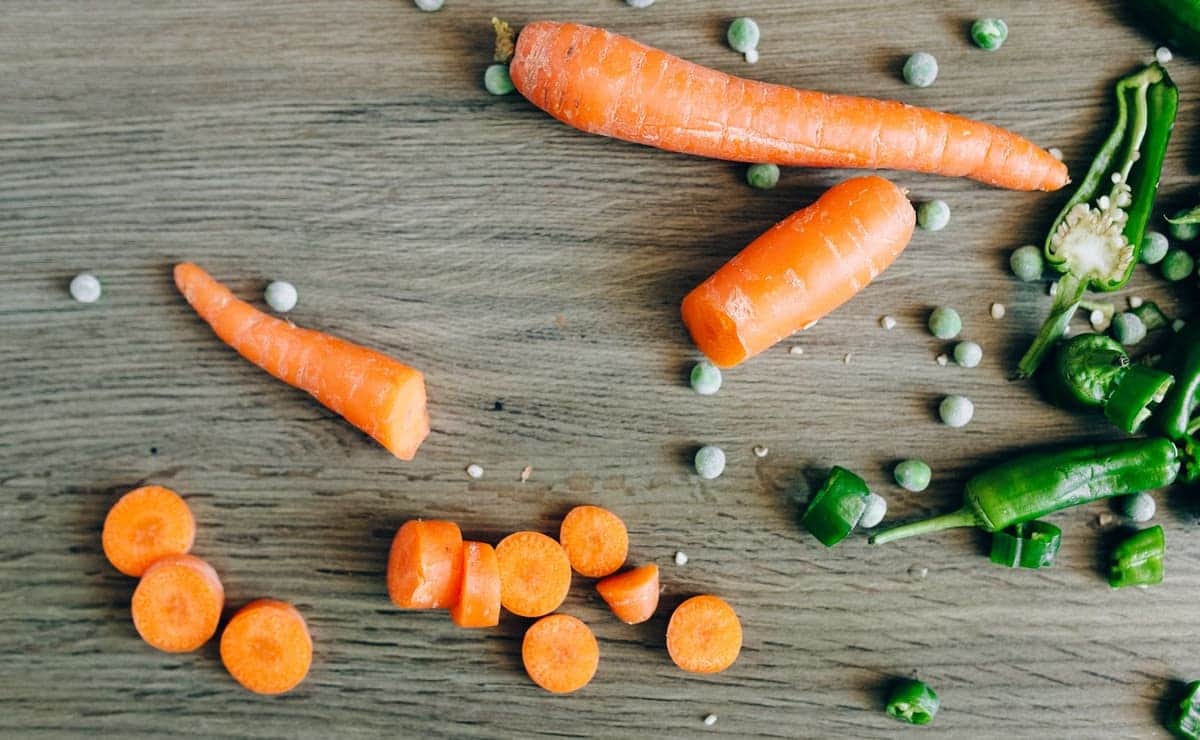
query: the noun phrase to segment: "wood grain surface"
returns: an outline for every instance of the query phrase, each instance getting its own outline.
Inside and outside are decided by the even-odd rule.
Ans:
[[[704,64],[782,84],[899,99],[989,120],[1061,149],[1077,179],[1109,123],[1111,83],[1155,48],[1112,1],[662,1],[640,12],[616,0],[449,0],[438,14],[419,13],[408,0],[203,0],[199,2],[7,0],[0,22],[0,736],[509,737],[1159,737],[1164,703],[1176,681],[1200,677],[1195,641],[1200,590],[1200,540],[1191,492],[1158,496],[1170,552],[1163,586],[1110,592],[1103,577],[1103,505],[1058,515],[1065,547],[1052,570],[1015,572],[988,563],[985,535],[963,531],[873,548],[860,536],[828,551],[793,522],[814,475],[836,462],[858,471],[890,501],[892,521],[955,507],[967,474],[1023,445],[1112,436],[1103,422],[1051,408],[1008,374],[1049,305],[1045,284],[1018,284],[1005,268],[1010,249],[1039,239],[1065,196],[1001,192],[969,181],[894,173],[915,199],[944,198],[954,211],[947,230],[917,235],[908,251],[869,290],[813,328],[730,373],[716,397],[697,397],[684,381],[695,354],[677,315],[682,295],[762,230],[850,173],[790,170],[770,193],[747,188],[743,168],[584,135],[555,122],[516,95],[496,99],[481,89],[493,13],[518,24],[545,17],[601,24]],[[581,577],[564,608],[595,628],[603,656],[595,681],[576,695],[552,698],[530,683],[520,667],[519,639],[527,621],[506,617],[498,630],[460,631],[441,613],[401,613],[387,602],[382,571],[394,528],[409,517],[450,517],[471,537],[493,541],[518,528],[555,532],[562,513],[581,501],[612,507],[630,524],[632,560],[663,566],[664,609],[645,626],[620,625]],[[307,617],[317,653],[309,680],[289,696],[263,699],[244,692],[223,671],[214,644],[194,655],[160,655],[138,640],[127,613],[133,583],[105,563],[98,538],[104,513],[121,492],[149,481],[184,493],[200,524],[195,550],[222,573],[231,608],[258,596],[292,600]],[[300,290],[293,320],[380,348],[427,372],[433,431],[414,463],[401,463],[301,393],[272,380],[219,343],[172,289],[170,265],[194,259],[255,302],[268,279],[290,279]],[[745,623],[745,652],[727,673],[701,678],[675,670],[664,650],[665,617],[676,602],[699,591],[726,596]],[[1168,206],[1195,199],[1197,66],[1182,59],[1171,65],[1184,100],[1162,187]],[[887,682],[915,674],[939,691],[944,707],[932,727],[910,731],[881,712]],[[938,367],[933,358],[950,348],[923,330],[930,307],[954,305],[985,354],[980,368]],[[760,64],[750,68],[721,41],[729,19],[751,13],[763,28]],[[931,89],[906,88],[897,75],[904,56],[921,48],[938,55],[942,74]],[[1195,282],[1174,291],[1143,267],[1127,290],[1189,313]],[[1004,17],[1012,35],[995,54],[972,48],[965,29],[978,12]],[[893,461],[922,456],[936,473],[927,493],[903,493],[889,479]],[[971,396],[977,415],[963,431],[939,425],[933,407],[946,392]],[[730,461],[721,479],[702,483],[687,462],[702,443],[722,445]],[[79,271],[93,271],[105,284],[99,304],[74,304],[65,285]],[[992,301],[1009,307],[1003,320],[988,317]],[[487,471],[477,482],[463,474],[471,462]]]

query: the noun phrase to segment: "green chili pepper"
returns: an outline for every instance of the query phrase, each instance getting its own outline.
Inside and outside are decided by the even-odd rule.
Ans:
[[[1200,399],[1200,321],[1191,321],[1175,337],[1171,349],[1168,354],[1167,365],[1174,373],[1176,382],[1159,408],[1157,418],[1160,430],[1170,439],[1181,439],[1188,431],[1189,423]]]
[[[1048,265],[1062,274],[1049,317],[1017,367],[1021,376],[1029,377],[1036,371],[1057,339],[1062,336],[1086,291],[1114,291],[1125,285],[1137,264],[1145,231],[1157,192],[1162,164],[1177,108],[1178,92],[1162,65],[1155,63],[1117,82],[1115,89],[1117,120],[1077,190],[1055,219],[1043,246]]]
[[[870,542],[878,544],[957,527],[979,527],[991,533],[1018,523],[1034,520],[1052,512],[1106,498],[1166,486],[1175,481],[1181,469],[1181,453],[1170,440],[1159,438],[1139,438],[1022,455],[975,475],[965,485],[963,507],[957,511],[886,530],[873,536]]]
[[[800,520],[801,524],[827,547],[832,547],[849,535],[862,517],[868,506],[870,491],[864,480],[845,468],[834,466],[823,486],[811,499]]]
[[[1158,329],[1166,327],[1170,324],[1170,320],[1155,302],[1151,301],[1144,301],[1135,308],[1131,308],[1128,312],[1133,314],[1139,317],[1148,331],[1154,331]]]
[[[1056,526],[1043,521],[1032,521],[1018,523],[993,534],[990,558],[992,562],[1010,567],[1019,567],[1035,569],[1052,565],[1061,544],[1061,530]]]
[[[915,725],[925,725],[930,723],[938,711],[940,703],[937,694],[925,683],[915,680],[907,680],[900,683],[890,692],[886,707],[887,714],[895,719]]]
[[[1162,36],[1171,46],[1193,54],[1200,53],[1200,3],[1196,0],[1140,0],[1131,4]]]
[[[1137,433],[1152,415],[1152,408],[1161,403],[1174,383],[1174,377],[1164,372],[1138,363],[1129,367],[1107,400],[1104,406],[1104,414],[1109,421],[1123,431],[1130,434]]]
[[[1191,740],[1200,740],[1200,681],[1188,683],[1184,690],[1184,695],[1176,707],[1172,708],[1171,714],[1167,717],[1167,728],[1179,737]]]
[[[1163,582],[1163,560],[1165,549],[1163,530],[1161,524],[1139,531],[1117,545],[1112,554],[1110,565],[1109,583],[1112,588],[1120,588],[1133,585],[1153,585]]]

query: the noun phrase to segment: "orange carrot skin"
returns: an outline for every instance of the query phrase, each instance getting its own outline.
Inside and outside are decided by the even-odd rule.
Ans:
[[[162,651],[175,653],[190,652],[199,648],[215,635],[224,603],[223,586],[215,570],[206,562],[192,555],[168,555],[157,560],[144,572],[132,597],[131,612],[135,628],[146,643]]]
[[[245,688],[257,694],[274,695],[289,691],[301,683],[308,674],[312,660],[313,645],[305,620],[295,607],[285,602],[266,599],[260,599],[247,604],[232,617],[221,636],[220,651],[223,664],[234,679]]]
[[[373,438],[401,460],[411,460],[429,431],[424,380],[420,372],[381,353],[317,331],[304,329],[269,315],[240,300],[198,266],[185,262],[174,267],[176,286],[200,316],[209,323],[218,336],[248,360],[279,379],[304,391]]]
[[[195,534],[195,521],[188,505],[175,491],[159,486],[144,486],[125,493],[113,506],[106,517],[102,533],[102,546],[107,558],[116,569],[128,576],[140,577],[153,562],[167,555],[185,554],[191,549]]]
[[[596,586],[598,592],[617,617],[627,624],[638,624],[649,620],[654,614],[658,606],[660,593],[659,571],[657,565],[650,564],[622,573],[610,576],[598,582]]]
[[[463,541],[458,525],[450,521],[427,520],[410,520],[401,526],[394,537],[390,551],[386,577],[390,599],[396,606],[409,609],[426,609],[451,608],[458,602],[462,583]]]
[[[915,211],[902,191],[885,178],[872,175],[847,180],[829,189],[812,205],[795,213],[768,230],[686,296],[682,304],[682,317],[697,347],[719,367],[733,367],[801,329],[807,327],[849,299],[885,269],[909,243],[915,223]]]
[[[606,30],[577,24],[540,21],[522,28],[509,70],[514,86],[529,100],[559,120],[581,130],[677,152],[741,162],[798,166],[900,169],[968,177],[996,186],[1019,190],[1057,190],[1067,183],[1066,165],[1026,139],[993,125],[896,102],[820,93],[742,79],[686,61]]]
[[[483,542],[463,542],[462,586],[458,601],[450,610],[451,618],[457,626],[465,628],[484,628],[498,626],[501,606],[501,581],[498,561],[494,548]]]

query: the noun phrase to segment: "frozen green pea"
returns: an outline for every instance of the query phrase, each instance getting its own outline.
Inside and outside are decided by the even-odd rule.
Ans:
[[[757,189],[769,190],[775,187],[780,179],[780,170],[778,166],[774,164],[754,164],[747,168],[746,177],[748,184]]]
[[[1122,312],[1113,317],[1110,328],[1113,338],[1123,345],[1133,345],[1138,343],[1146,337],[1147,329],[1142,319],[1136,314],[1129,312]]]
[[[955,362],[962,367],[967,368],[972,368],[976,367],[980,364],[982,357],[982,349],[979,344],[969,341],[964,341],[956,344],[953,351]]]
[[[1007,39],[1008,31],[1007,24],[1000,18],[982,18],[975,21],[972,25],[970,31],[971,38],[979,48],[991,51],[999,49]]]
[[[1140,261],[1150,265],[1157,264],[1163,260],[1169,249],[1169,242],[1166,236],[1157,231],[1147,230],[1144,235],[1140,257]]]
[[[917,225],[922,229],[930,231],[940,231],[948,225],[951,216],[950,208],[946,202],[941,200],[933,200],[920,203],[917,208],[916,213]]]
[[[77,274],[70,282],[69,287],[69,292],[73,299],[81,303],[94,303],[101,297],[102,291],[101,283],[94,275],[86,273]]]
[[[1191,241],[1200,236],[1200,223],[1188,222],[1183,223],[1169,223],[1168,229],[1172,238],[1181,241]]]
[[[494,95],[500,96],[509,94],[513,92],[515,88],[512,82],[508,66],[503,64],[496,63],[491,65],[486,69],[484,77],[484,85],[487,91]]]
[[[740,17],[732,21],[727,31],[727,39],[731,48],[738,52],[745,53],[757,48],[760,38],[760,28],[753,19],[746,17]]]
[[[894,480],[904,489],[913,492],[920,492],[925,490],[930,484],[932,473],[930,466],[922,460],[916,459],[907,459],[897,464],[893,471]]]
[[[444,3],[444,0],[414,0],[416,7],[421,10],[427,12],[433,12],[441,9]]]
[[[1177,248],[1170,248],[1160,263],[1160,269],[1163,277],[1168,281],[1177,282],[1187,278],[1193,271],[1195,267],[1194,260],[1187,251]]]
[[[1012,272],[1019,280],[1027,282],[1038,280],[1042,277],[1044,270],[1044,264],[1043,249],[1033,245],[1025,245],[1016,249],[1011,253],[1009,262]]]
[[[714,395],[722,385],[722,372],[708,360],[696,363],[692,370],[690,377],[691,386],[699,395]]]
[[[962,328],[961,318],[955,309],[943,306],[935,308],[930,314],[928,321],[929,331],[936,337],[940,339],[951,339],[958,335]]]
[[[1142,492],[1137,494],[1121,497],[1120,502],[1122,513],[1134,522],[1143,523],[1153,519],[1156,512],[1156,501],[1149,493]]]
[[[866,506],[858,522],[857,526],[865,529],[869,529],[877,526],[882,522],[887,510],[887,501],[882,497],[874,493],[869,493],[867,499]]]
[[[972,420],[974,409],[973,403],[968,398],[958,395],[949,395],[944,398],[939,405],[939,415],[943,423],[954,428],[959,428],[968,424]]]
[[[715,446],[707,445],[700,448],[694,456],[694,466],[697,473],[702,479],[711,480],[720,476],[725,468],[726,458],[722,449]]]
[[[908,58],[903,67],[903,77],[908,84],[923,88],[932,85],[936,79],[938,72],[938,66],[936,58],[931,54],[924,52],[917,52]]]
[[[649,7],[654,4],[655,0],[626,0],[626,3],[631,7],[638,9],[644,9]]]

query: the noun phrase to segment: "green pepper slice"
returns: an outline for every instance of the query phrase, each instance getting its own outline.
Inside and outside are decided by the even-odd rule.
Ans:
[[[1156,303],[1152,301],[1145,301],[1135,308],[1129,309],[1129,313],[1136,315],[1143,323],[1148,331],[1153,331],[1165,327],[1170,323],[1169,319]]]
[[[907,680],[900,683],[890,692],[886,707],[887,714],[896,719],[913,725],[925,725],[930,723],[938,711],[940,703],[936,692],[923,682],[916,680]]]
[[[832,547],[847,537],[858,523],[867,507],[870,492],[865,480],[841,466],[834,466],[824,484],[810,501],[799,522],[827,547]]]
[[[1152,407],[1162,402],[1174,382],[1174,377],[1165,372],[1142,365],[1133,365],[1127,369],[1104,405],[1104,414],[1114,425],[1127,433],[1133,434],[1139,431],[1144,423],[1152,414]]]
[[[1112,588],[1119,588],[1136,585],[1152,585],[1160,583],[1163,579],[1163,559],[1165,551],[1165,542],[1161,524],[1138,531],[1117,545],[1112,554],[1110,565],[1109,583]]]
[[[990,557],[992,562],[1010,567],[1020,567],[1034,569],[1052,566],[1061,543],[1061,529],[1054,525],[1043,521],[1029,521],[1015,524],[993,535]]]
[[[1167,359],[1167,365],[1174,373],[1176,382],[1159,408],[1157,420],[1161,430],[1169,438],[1178,440],[1188,433],[1189,423],[1200,399],[1200,321],[1191,321],[1175,338]]]
[[[1189,740],[1200,740],[1200,680],[1188,683],[1184,690],[1184,695],[1178,705],[1173,708],[1167,719],[1167,728],[1179,737]]]

